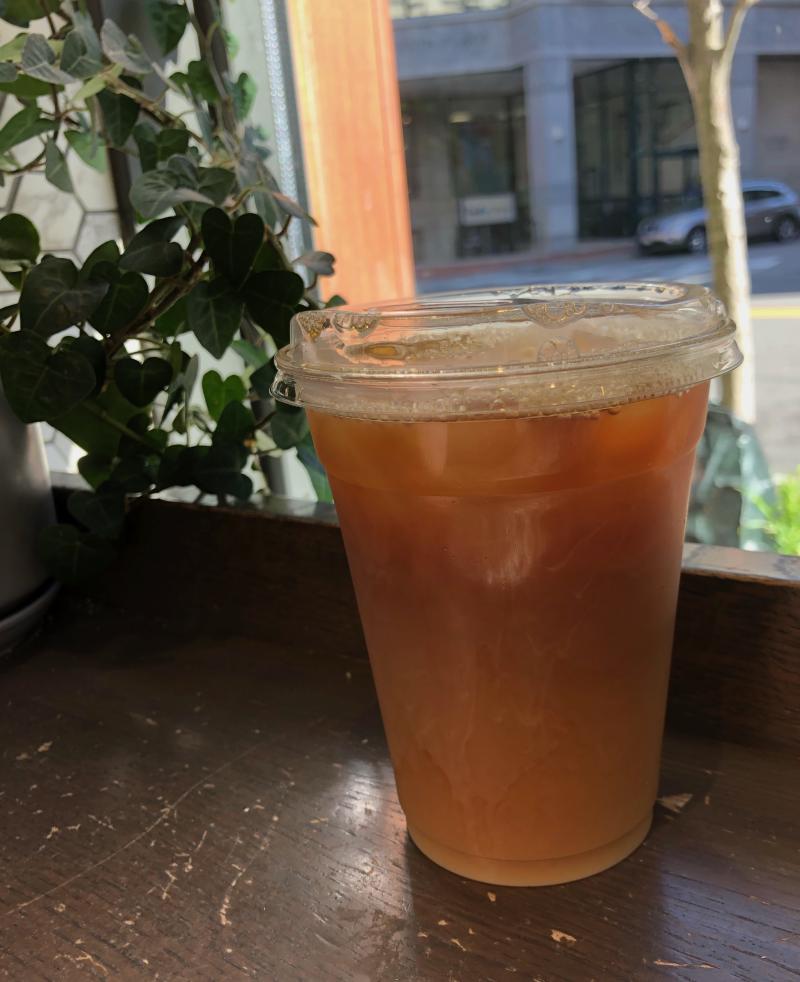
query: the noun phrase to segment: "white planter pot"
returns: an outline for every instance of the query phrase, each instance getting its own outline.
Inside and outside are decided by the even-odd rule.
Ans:
[[[12,646],[31,629],[42,615],[55,591],[46,571],[37,555],[36,544],[41,529],[55,520],[49,477],[42,439],[37,426],[25,426],[18,421],[0,393],[0,647],[0,653]]]

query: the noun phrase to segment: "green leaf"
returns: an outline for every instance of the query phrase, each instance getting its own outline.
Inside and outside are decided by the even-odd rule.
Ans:
[[[282,449],[287,449],[295,446],[300,443],[309,431],[308,421],[305,412],[302,408],[288,406],[282,403],[277,403],[275,413],[270,423],[270,429],[272,437],[278,447]]]
[[[108,283],[93,281],[78,282],[78,271],[70,260],[48,256],[28,273],[22,291],[20,303],[21,328],[25,331],[32,331],[44,337],[58,333],[65,328],[87,320],[103,299],[108,290]]]
[[[231,346],[248,365],[257,369],[263,366],[268,360],[268,354],[262,349],[258,348],[250,342],[242,339],[238,339],[233,341]]]
[[[103,538],[116,539],[121,533],[125,517],[125,506],[124,495],[120,493],[95,493],[87,491],[75,491],[67,498],[67,508],[71,515],[90,532]]]
[[[102,173],[106,171],[107,161],[105,149],[94,133],[87,131],[68,130],[66,134],[66,139],[81,159],[91,167]]]
[[[202,61],[196,60],[189,62],[181,80],[195,98],[210,103],[218,102],[220,96],[210,71],[206,63]]]
[[[235,284],[241,283],[248,275],[263,241],[265,228],[263,221],[258,215],[250,213],[239,216],[233,223],[225,212],[218,208],[211,208],[204,213],[201,226],[205,250],[211,258],[217,272],[223,274]]]
[[[14,289],[18,291],[21,289],[23,280],[23,274],[21,270],[15,271],[11,271],[3,267],[7,264],[0,264],[0,270],[3,276]]]
[[[305,288],[302,278],[294,273],[282,270],[270,270],[251,274],[244,287],[244,296],[248,311],[255,323],[270,333],[278,348],[288,343],[290,322],[297,304],[303,295]]]
[[[100,92],[97,96],[102,112],[106,132],[110,143],[115,147],[122,147],[127,141],[131,134],[139,116],[139,105],[133,98],[106,90]]]
[[[60,66],[63,71],[77,78],[85,79],[101,71],[103,67],[101,47],[99,39],[95,31],[90,17],[76,11],[73,15],[73,28],[65,37],[61,57]]]
[[[59,9],[62,0],[0,0],[0,19],[18,26],[27,27],[31,20],[35,20],[47,13],[53,13]]]
[[[84,102],[93,96],[105,89],[108,80],[102,75],[97,75],[92,78],[90,78],[80,87],[72,98],[73,103]]]
[[[64,192],[72,193],[74,189],[64,155],[52,139],[48,139],[46,143],[45,162],[45,177],[53,185]]]
[[[190,485],[194,483],[194,471],[200,459],[207,455],[210,448],[205,446],[186,447],[174,444],[166,447],[160,461],[157,475],[156,486],[159,491],[169,487]]]
[[[246,397],[246,388],[240,376],[232,375],[223,380],[218,371],[212,370],[203,375],[202,388],[209,414],[214,421],[219,421],[223,411],[228,404],[235,401],[242,402]]]
[[[245,406],[239,401],[230,401],[223,409],[212,438],[212,444],[216,446],[227,443],[240,444],[252,436],[256,422],[251,409]]]
[[[114,378],[123,396],[136,406],[145,406],[151,403],[160,391],[166,388],[172,379],[173,374],[171,365],[163,359],[156,357],[148,357],[141,363],[130,357],[125,357],[114,363]]]
[[[185,221],[179,217],[168,217],[149,223],[135,235],[126,249],[120,262],[120,268],[158,276],[173,276],[179,273],[183,265],[184,251],[180,244],[170,241],[183,225]]]
[[[21,99],[33,99],[52,94],[52,86],[37,79],[29,78],[24,75],[20,75],[12,82],[0,82],[0,92],[14,95]],[[60,90],[62,86],[56,87]]]
[[[185,202],[203,202],[211,205],[211,199],[203,194],[190,188],[178,186],[178,180],[175,175],[167,171],[160,170],[143,172],[133,183],[130,193],[131,202],[139,213],[146,218],[154,218],[167,209]]]
[[[143,171],[149,171],[155,169],[158,163],[157,131],[150,124],[142,122],[137,124],[133,129],[132,134],[138,148],[140,163]]]
[[[245,72],[241,72],[233,86],[232,96],[235,115],[238,120],[243,120],[247,117],[251,110],[256,96],[257,88],[251,77]]]
[[[79,459],[77,464],[79,472],[84,479],[91,487],[95,489],[109,479],[113,464],[111,460],[95,454],[87,454]]]
[[[39,34],[29,34],[24,45],[20,65],[23,72],[28,76],[45,82],[57,84],[68,84],[76,80],[73,76],[55,65],[56,56],[54,51],[43,36]]]
[[[304,280],[296,273],[284,270],[268,270],[255,273],[248,279],[246,286],[247,296],[253,298],[254,302],[263,301],[275,301],[289,305],[294,306],[302,300],[305,290]]]
[[[232,444],[226,443],[213,446],[201,457],[197,460],[193,469],[194,482],[200,490],[212,494],[224,495],[228,494],[245,501],[251,496],[253,488],[251,480],[241,472],[247,462],[249,455],[245,448]]]
[[[331,297],[328,300],[325,304],[325,308],[333,308],[345,305],[347,301],[340,295],[336,294]]]
[[[73,525],[58,524],[46,527],[41,532],[38,543],[39,553],[48,570],[60,581],[73,584],[87,582],[108,568],[115,555],[113,547],[108,540],[81,531]]]
[[[0,62],[0,83],[6,83],[4,84],[13,83],[17,78],[17,71],[14,65],[9,62]]]
[[[178,127],[172,128],[165,128],[160,131],[156,138],[158,161],[165,161],[174,155],[182,155],[186,153],[189,145],[189,134],[186,129]]]
[[[314,250],[302,255],[293,262],[298,265],[303,265],[312,272],[320,276],[330,276],[334,274],[334,264],[335,260],[333,254],[324,251]]]
[[[87,452],[105,459],[112,459],[117,455],[121,436],[118,424],[126,425],[131,418],[137,414],[139,410],[124,398],[114,382],[107,382],[99,394],[84,401],[58,418],[58,430]]]
[[[259,272],[266,270],[283,270],[287,267],[285,261],[280,251],[270,239],[265,240],[260,249],[253,266],[254,271]]]
[[[230,59],[235,60],[238,55],[240,48],[239,40],[229,31],[223,28],[223,35],[227,51]]]
[[[236,184],[236,177],[233,172],[222,168],[211,167],[213,168],[199,168],[199,182],[196,188],[215,205],[221,205],[233,190]]]
[[[91,325],[102,334],[109,336],[120,334],[144,310],[149,298],[149,290],[146,282],[140,274],[134,272],[120,273],[115,269],[110,278],[110,284],[102,301],[89,318]]]
[[[144,455],[140,454],[125,457],[115,466],[109,478],[107,485],[102,486],[100,490],[106,487],[120,489],[127,493],[139,493],[149,491],[155,482],[158,468],[158,458],[153,455]]]
[[[14,260],[22,260],[28,262],[35,262],[40,250],[39,234],[35,226],[23,215],[13,213],[0,217],[0,259],[7,261]]]
[[[204,374],[202,381],[202,388],[208,411],[210,416],[217,422],[225,404],[224,397],[224,383],[220,374],[215,370],[210,370]]]
[[[276,374],[276,369],[272,361],[267,361],[250,376],[250,383],[252,388],[260,398],[266,399],[271,397],[270,389]]]
[[[106,376],[106,354],[102,342],[82,333],[77,337],[66,337],[58,344],[58,350],[68,348],[83,355],[91,365],[95,375],[95,385],[92,394],[97,394],[103,386]]]
[[[126,426],[137,438],[126,433],[121,434],[117,454],[119,458],[134,456],[141,456],[148,451],[143,447],[142,441],[150,426],[151,418],[147,412],[140,412],[129,419]]]
[[[188,326],[186,309],[187,305],[186,297],[182,297],[155,320],[153,327],[155,332],[165,337],[175,337],[189,329]]]
[[[22,330],[0,337],[0,376],[6,398],[19,419],[26,423],[55,419],[76,405],[90,393],[95,385],[95,373],[87,359],[78,352],[64,349],[54,352],[40,336]]]
[[[163,55],[167,55],[176,48],[183,35],[189,20],[188,12],[183,3],[173,3],[168,0],[146,0],[145,5],[151,28]]]
[[[24,32],[19,32],[11,40],[5,43],[0,46],[0,60],[12,62],[16,64],[21,60],[22,51],[28,35]],[[0,19],[16,24],[6,13],[10,7],[14,0],[0,0]]]
[[[110,61],[121,65],[135,75],[142,75],[149,74],[152,69],[152,64],[140,41],[133,35],[126,35],[113,21],[106,19],[102,26],[101,33],[102,49]]]
[[[182,364],[180,370],[175,372],[172,382],[169,387],[167,400],[164,412],[165,417],[172,407],[182,401],[189,403],[197,377],[199,368],[199,359],[196,354],[190,357],[180,350],[180,346],[177,342],[173,342],[173,346],[177,349],[177,354],[182,358]]]
[[[300,204],[293,199],[273,189],[272,196],[282,211],[291,216],[307,221],[311,224],[316,226],[316,221],[304,210]]]
[[[7,152],[17,145],[31,138],[54,129],[56,123],[41,116],[37,105],[32,105],[21,110],[9,119],[0,131],[0,154]]]
[[[176,154],[167,159],[165,170],[176,179],[177,184],[184,187],[197,188],[199,184],[199,173],[197,164],[194,155],[184,154]]]
[[[120,260],[120,254],[119,249],[115,241],[109,240],[99,245],[92,251],[84,262],[79,274],[79,280],[83,282],[91,278],[94,268],[102,263],[106,264],[117,265]]]
[[[297,445],[298,457],[308,473],[319,502],[333,503],[333,497],[327,475],[320,461],[313,443],[310,431]]]
[[[233,339],[241,323],[243,308],[240,298],[233,292],[225,281],[218,279],[211,282],[199,282],[188,295],[187,308],[187,317],[189,326],[202,346],[217,358],[221,358]]]

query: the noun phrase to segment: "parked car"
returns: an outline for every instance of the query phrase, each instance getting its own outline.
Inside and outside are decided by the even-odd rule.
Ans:
[[[744,181],[743,186],[745,216],[748,238],[770,237],[782,242],[793,240],[800,234],[800,197],[785,184],[771,181]],[[637,243],[641,252],[676,249],[698,254],[707,250],[706,220],[707,214],[702,204],[702,197],[686,202],[674,210],[646,218],[639,225],[637,231]]]

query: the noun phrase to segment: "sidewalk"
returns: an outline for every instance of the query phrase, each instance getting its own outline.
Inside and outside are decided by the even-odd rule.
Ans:
[[[435,279],[463,276],[493,270],[508,270],[529,268],[533,263],[538,265],[591,258],[634,255],[634,239],[628,238],[584,240],[561,250],[542,248],[527,251],[480,257],[471,257],[457,260],[441,265],[425,264],[416,266],[416,276],[418,282]]]

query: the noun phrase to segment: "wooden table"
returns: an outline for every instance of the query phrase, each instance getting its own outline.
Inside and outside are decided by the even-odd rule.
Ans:
[[[742,702],[733,672],[724,693],[713,691],[717,653],[693,652],[715,710],[698,722],[691,699],[671,707],[676,722],[666,741],[661,801],[647,843],[622,865],[586,881],[545,889],[492,888],[451,875],[423,858],[406,837],[347,579],[332,577],[343,565],[338,529],[174,506],[150,506],[138,522],[124,566],[94,596],[65,595],[46,629],[2,675],[0,975],[16,980],[64,978],[210,980],[251,978],[289,982],[335,982],[554,980],[698,979],[785,980],[800,976],[800,791],[797,732],[797,647],[800,592],[794,566],[766,566],[756,573],[720,572],[732,557],[705,550],[688,553],[676,665],[679,692],[689,685],[694,614],[703,581],[738,608],[758,590],[788,591],[772,605],[773,630],[757,660],[763,684],[746,677],[753,705],[782,717],[761,732],[752,720],[742,727],[748,743],[718,739],[736,729],[718,708]],[[227,547],[257,538],[264,555],[279,556],[291,582],[280,587],[239,552],[239,578],[207,562],[228,613],[225,630],[211,600],[182,608],[189,623],[177,624],[162,599],[168,591],[180,603],[179,574],[189,579],[194,599],[200,586],[191,540],[215,552],[209,521]],[[182,558],[164,558],[159,577],[142,578],[144,558],[162,533],[162,522],[183,542]],[[248,590],[259,585],[270,635],[248,607]]]

